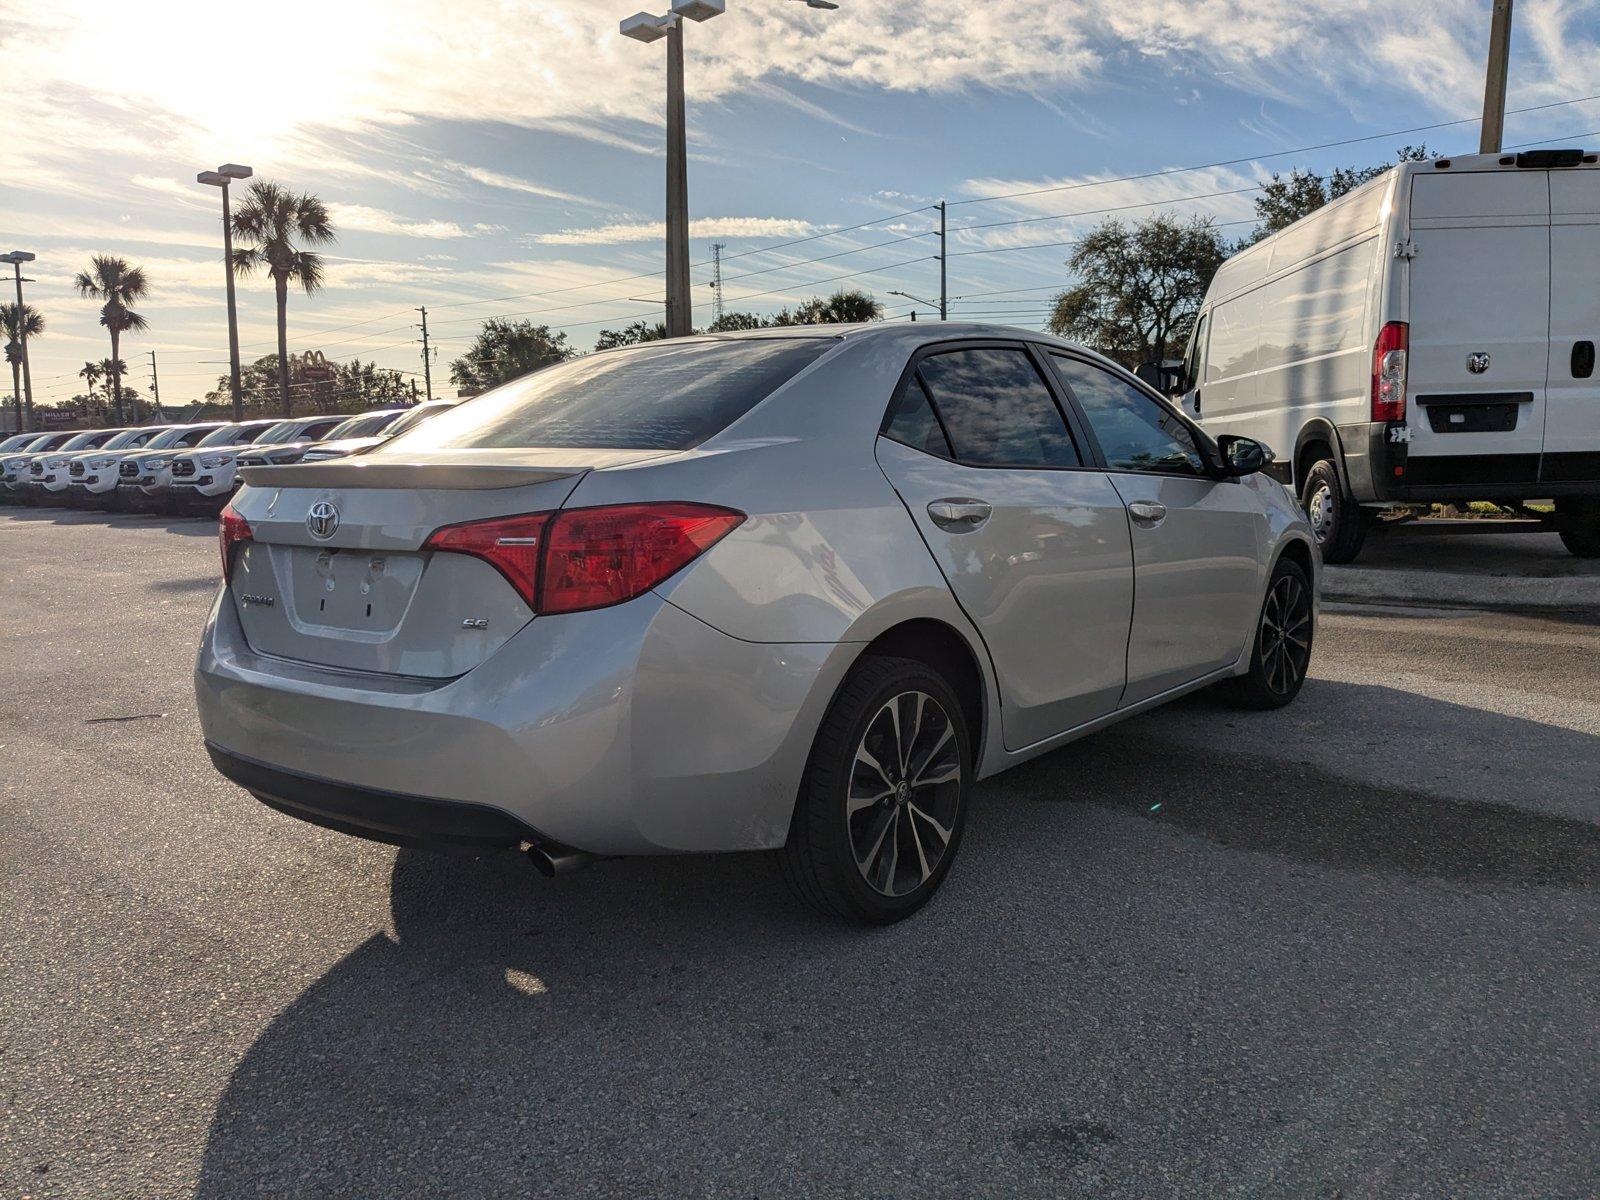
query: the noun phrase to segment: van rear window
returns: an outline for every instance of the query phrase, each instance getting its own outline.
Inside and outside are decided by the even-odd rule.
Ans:
[[[760,338],[723,341],[662,342],[586,356],[540,370],[494,389],[433,418],[386,443],[383,453],[458,448],[506,448],[689,449],[716,435],[837,343],[833,338]]]

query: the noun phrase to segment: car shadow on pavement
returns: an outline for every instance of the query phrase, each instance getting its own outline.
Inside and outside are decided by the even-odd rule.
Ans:
[[[1347,1170],[1355,1128],[1375,1146],[1433,1120],[1453,1130],[1451,1089],[1383,1118],[1351,1062],[1355,1045],[1407,1045],[1490,1015],[1513,974],[1544,954],[1572,956],[1571,939],[1549,951],[1537,922],[1509,964],[1454,911],[1510,895],[1588,900],[1600,884],[1600,834],[1590,822],[1350,780],[1295,760],[1164,741],[1155,716],[1100,734],[981,785],[958,870],[930,909],[895,928],[863,931],[814,916],[791,902],[763,855],[613,861],[546,883],[514,852],[465,859],[402,849],[393,860],[389,930],[371,935],[277,1015],[235,1067],[211,1123],[196,1193],[207,1200],[293,1195],[646,1195],[1183,1194],[1248,1185],[1248,1146],[1278,1194],[1311,1194],[1322,1170]],[[1503,737],[1593,764],[1600,738],[1411,696]],[[1573,1052],[1554,1046],[1485,1071],[1551,1072]],[[1430,970],[1486,973],[1488,982],[1446,989],[1418,977]],[[1355,910],[1376,875],[1406,898]],[[1287,1176],[1271,1147],[1281,1141],[1313,1156]],[[1201,702],[1176,710],[1180,722],[1222,721]],[[1558,1010],[1575,1000],[1555,972],[1547,1001]],[[1432,920],[1446,928],[1443,950],[1417,933]],[[1538,1103],[1570,1105],[1563,1082]],[[1517,1021],[1560,1020],[1519,1009]]]

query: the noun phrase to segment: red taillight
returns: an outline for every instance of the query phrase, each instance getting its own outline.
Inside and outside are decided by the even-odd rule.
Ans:
[[[1375,422],[1404,421],[1406,412],[1406,394],[1409,327],[1406,322],[1390,322],[1382,327],[1374,348],[1372,368],[1371,420]]]
[[[544,544],[544,532],[551,518],[551,513],[535,513],[447,526],[435,531],[426,542],[424,548],[468,554],[487,561],[502,573],[529,605],[536,610],[539,566]]]
[[[234,549],[238,544],[252,540],[252,531],[246,520],[229,505],[220,515],[218,525],[219,541],[224,582],[230,584],[233,570]]]
[[[668,578],[717,542],[745,519],[743,513],[710,505],[674,502],[621,505],[499,518],[444,527],[429,537],[424,548],[470,554],[494,564],[537,613],[552,614],[607,607],[634,598]]]
[[[561,511],[550,530],[539,611],[549,613],[576,611],[604,607],[634,598],[671,576],[743,522],[744,514],[715,506],[687,503],[653,503]]]

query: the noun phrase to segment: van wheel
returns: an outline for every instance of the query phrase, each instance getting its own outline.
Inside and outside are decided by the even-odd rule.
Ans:
[[[1371,516],[1343,491],[1335,464],[1330,459],[1322,459],[1315,462],[1307,472],[1302,488],[1301,501],[1325,562],[1335,564],[1352,562],[1359,553],[1371,524]]]
[[[1312,586],[1301,566],[1286,558],[1278,561],[1270,579],[1258,622],[1249,672],[1222,685],[1227,695],[1241,707],[1262,710],[1277,709],[1290,703],[1298,694],[1306,678],[1311,655],[1314,631]]]
[[[1557,500],[1555,526],[1563,544],[1572,555],[1582,558],[1600,558],[1600,501],[1592,499]]]
[[[820,911],[866,924],[889,924],[913,914],[934,894],[950,868],[962,835],[971,780],[971,748],[962,706],[952,688],[938,673],[919,661],[892,657],[870,657],[857,665],[843,683],[819,729],[801,786],[787,842],[777,855],[784,877],[798,897]]]

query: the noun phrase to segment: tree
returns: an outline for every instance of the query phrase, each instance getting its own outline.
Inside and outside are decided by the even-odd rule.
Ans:
[[[467,351],[450,365],[450,378],[463,395],[471,396],[535,370],[571,358],[575,352],[568,346],[565,333],[554,334],[548,325],[535,325],[529,320],[512,321],[492,319],[485,323]]]
[[[32,424],[33,410],[31,388],[24,404],[22,383],[20,379],[23,341],[42,335],[46,327],[44,317],[29,304],[2,303],[0,307],[0,330],[6,338],[5,356],[12,369],[14,398],[16,403],[17,432],[27,431]]]
[[[97,393],[97,387],[105,376],[104,366],[100,363],[87,360],[78,375],[85,380],[87,394],[83,397],[85,405],[85,416],[89,414],[104,402]]]
[[[768,327],[771,323],[768,319],[747,312],[726,312],[723,316],[712,322],[707,328],[706,332],[711,333],[742,331]]]
[[[120,337],[124,332],[145,330],[148,323],[132,306],[148,295],[149,285],[142,268],[131,266],[123,259],[106,255],[97,255],[92,258],[90,270],[76,275],[75,286],[83,298],[103,301],[99,322],[109,330],[111,346],[111,361],[118,366],[112,373],[111,386],[116,421],[120,424],[126,423],[123,405],[122,373],[125,369],[120,362]],[[134,401],[134,423],[139,419],[136,395]]]
[[[1423,145],[1416,146],[1406,145],[1398,150],[1394,161],[1366,167],[1337,167],[1326,177],[1296,167],[1285,176],[1275,172],[1254,202],[1257,217],[1262,222],[1253,240],[1259,240],[1283,228],[1391,169],[1397,163],[1428,160],[1439,156]]]
[[[770,324],[777,326],[867,322],[881,319],[883,308],[871,295],[858,289],[841,289],[826,299],[814,297],[792,310],[785,308],[773,317]]]
[[[620,330],[603,330],[600,334],[595,346],[596,351],[608,350],[623,346],[664,339],[668,336],[664,322],[649,324],[642,320],[638,320]]]
[[[243,277],[263,268],[273,281],[276,301],[278,389],[284,418],[291,415],[290,376],[287,347],[287,295],[290,282],[298,283],[306,295],[314,294],[322,286],[324,261],[320,255],[296,244],[327,245],[336,241],[327,208],[320,199],[309,194],[296,195],[271,181],[259,180],[250,186],[245,202],[232,215],[233,236],[239,244],[234,251],[234,269]]]
[[[1129,226],[1118,220],[1106,220],[1079,241],[1068,263],[1079,282],[1056,297],[1049,323],[1051,332],[1085,343],[1130,368],[1148,361],[1162,362],[1185,344],[1209,282],[1231,249],[1208,217],[1181,221],[1168,214],[1158,214]]]

